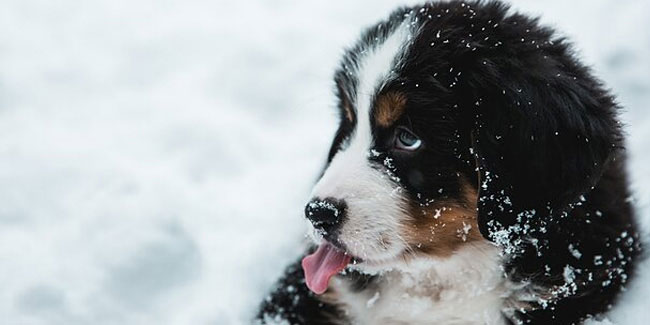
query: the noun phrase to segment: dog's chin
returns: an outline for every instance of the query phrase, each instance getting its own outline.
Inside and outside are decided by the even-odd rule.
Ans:
[[[354,257],[351,264],[349,266],[350,269],[366,274],[375,275],[390,271],[402,270],[408,265],[409,261],[412,257],[410,253],[409,254],[405,248],[401,250],[397,250],[391,254],[382,253],[375,256],[366,254],[361,257]],[[356,255],[349,253],[353,256],[357,256]]]
[[[393,259],[369,260],[357,259],[353,259],[353,262],[349,265],[349,269],[365,274],[372,275],[377,275],[389,271],[394,270],[399,263],[399,259],[397,257]]]

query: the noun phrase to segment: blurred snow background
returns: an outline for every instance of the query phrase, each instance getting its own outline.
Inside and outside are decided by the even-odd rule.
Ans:
[[[302,206],[324,160],[335,124],[330,78],[343,47],[353,42],[362,28],[385,16],[397,5],[397,1],[246,1],[4,0],[0,2],[0,324],[247,324],[256,306],[286,264],[297,256],[303,232]],[[650,103],[650,1],[560,0],[535,1],[515,0],[514,8],[543,16],[542,22],[555,26],[575,42],[583,58],[620,98],[629,135],[630,163],[636,202],[650,225],[650,115],[646,106]],[[632,283],[623,308],[615,310],[608,318],[615,324],[645,324],[650,276]]]

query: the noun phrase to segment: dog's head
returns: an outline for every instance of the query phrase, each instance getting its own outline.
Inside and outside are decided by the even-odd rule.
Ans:
[[[577,63],[565,41],[553,37],[552,31],[521,15],[508,13],[508,8],[499,2],[444,2],[400,10],[387,20],[367,30],[356,45],[347,51],[334,77],[341,122],[332,143],[326,168],[313,190],[313,199],[307,204],[306,215],[316,231],[327,242],[306,265],[325,263],[330,250],[341,251],[358,260],[358,267],[389,267],[413,256],[448,256],[467,243],[487,239],[505,244],[543,229],[545,223],[567,211],[596,182],[620,141],[613,100],[583,66]],[[333,270],[350,261],[340,256],[331,263]]]

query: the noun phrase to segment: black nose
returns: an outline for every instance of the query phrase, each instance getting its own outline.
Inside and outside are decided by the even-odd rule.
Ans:
[[[333,232],[341,223],[344,217],[346,206],[344,202],[342,201],[331,199],[315,199],[306,204],[305,210],[305,217],[311,221],[315,228],[322,230],[328,233]]]

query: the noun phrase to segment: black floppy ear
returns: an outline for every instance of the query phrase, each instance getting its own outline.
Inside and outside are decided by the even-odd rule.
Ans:
[[[592,76],[569,55],[558,51],[562,56],[531,62],[515,58],[505,59],[498,64],[484,59],[469,75],[463,90],[471,100],[463,104],[472,112],[470,135],[479,174],[478,222],[483,236],[497,242],[510,242],[525,235],[534,237],[533,231],[538,231],[564,214],[596,183],[621,141],[620,129],[616,119],[616,106],[612,98]]]

